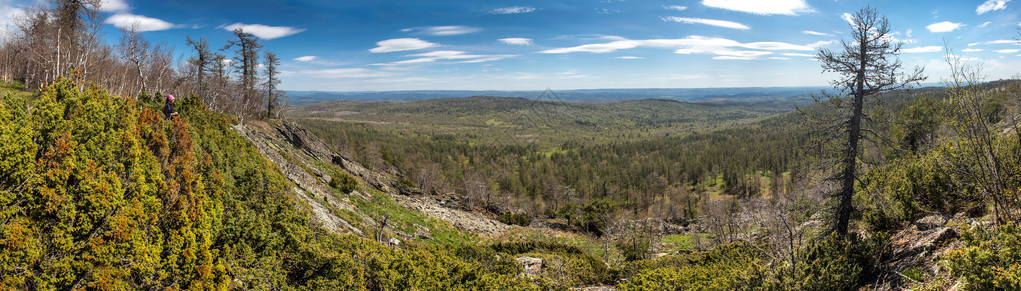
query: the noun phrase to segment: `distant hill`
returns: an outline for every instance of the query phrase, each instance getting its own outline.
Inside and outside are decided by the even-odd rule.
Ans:
[[[777,102],[790,104],[811,101],[809,94],[830,88],[828,87],[744,87],[740,88],[650,88],[628,89],[589,89],[554,91],[552,95],[543,91],[509,91],[487,90],[481,91],[459,90],[380,91],[376,92],[335,92],[313,91],[289,91],[291,105],[303,105],[331,101],[393,102],[398,103],[430,99],[471,97],[472,96],[486,96],[517,97],[529,99],[558,100],[575,103],[611,103],[631,100],[648,99],[664,99],[694,102],[727,103],[746,103]]]

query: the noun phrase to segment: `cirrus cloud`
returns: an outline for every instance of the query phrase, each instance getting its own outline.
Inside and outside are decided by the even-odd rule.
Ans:
[[[298,76],[314,78],[332,79],[351,78],[372,78],[389,77],[394,75],[393,73],[377,71],[363,68],[336,68],[332,69],[311,70],[289,71],[281,72],[281,75],[288,76]]]
[[[422,32],[428,35],[433,36],[450,36],[463,35],[480,32],[483,29],[469,27],[457,26],[448,26],[444,27],[434,27],[422,28]]]
[[[702,0],[703,6],[743,12],[760,15],[772,15],[776,14],[787,15],[797,15],[803,13],[815,12],[804,0]]]
[[[780,42],[760,42],[744,43],[724,38],[700,36],[690,36],[682,39],[658,39],[636,40],[614,37],[612,41],[604,43],[587,44],[573,47],[557,48],[540,51],[540,53],[557,54],[580,52],[599,53],[607,53],[621,50],[645,47],[675,49],[674,54],[708,54],[715,55],[712,59],[721,60],[752,60],[773,54],[773,51],[813,51],[818,46],[827,44],[832,42],[827,41],[804,45],[799,45]]]
[[[497,8],[490,11],[490,13],[495,14],[514,14],[529,13],[537,10],[533,7],[519,6],[513,6],[511,7]]]
[[[390,39],[377,42],[377,47],[368,50],[373,53],[381,53],[401,51],[416,50],[439,46],[439,44],[429,42],[416,38],[398,38],[396,39]]]
[[[939,46],[925,46],[923,47],[916,47],[904,49],[901,50],[901,52],[908,53],[925,53],[938,52],[943,51],[943,47]]]
[[[240,29],[245,32],[251,33],[257,37],[265,40],[269,40],[292,35],[305,31],[305,29],[299,29],[291,27],[281,26],[270,26],[259,24],[251,24],[236,23],[229,25],[221,26],[224,30],[233,31],[236,29]]]
[[[303,56],[295,58],[292,60],[303,62],[311,62],[317,59],[319,57],[315,56]]]
[[[665,21],[693,24],[702,24],[721,27],[728,28],[746,30],[750,29],[749,27],[743,24],[736,22],[720,20],[697,18],[679,17],[672,16],[668,17],[662,17],[661,19]]]
[[[1018,45],[1020,41],[1016,40],[990,40],[992,41],[970,43],[966,45],[971,46],[980,45],[1001,44],[1013,44]]]
[[[1011,0],[988,0],[976,7],[976,13],[979,15],[992,11],[1002,10],[1006,8],[1006,3]]]
[[[497,40],[505,44],[512,45],[531,45],[533,44],[533,40],[529,38],[502,38]]]
[[[506,58],[513,57],[516,55],[479,55],[469,54],[463,51],[443,50],[441,51],[435,51],[424,53],[407,55],[407,57],[415,57],[411,59],[387,63],[372,64],[374,65],[387,66],[406,65],[415,64],[432,63],[443,60],[456,61],[453,63],[476,63],[500,60]]]

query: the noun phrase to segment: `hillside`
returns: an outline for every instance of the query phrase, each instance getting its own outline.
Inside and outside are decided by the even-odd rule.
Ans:
[[[178,104],[182,117],[166,121],[153,105],[110,95],[100,88],[65,80],[46,88],[39,97],[5,92],[0,101],[0,137],[3,141],[0,198],[4,206],[0,222],[0,289],[365,289],[382,290],[460,286],[464,288],[534,289],[551,282],[521,280],[512,255],[518,252],[544,252],[526,244],[507,251],[479,244],[474,235],[456,230],[447,223],[404,208],[399,203],[411,203],[427,210],[440,208],[426,202],[394,202],[389,182],[341,159],[315,165],[316,170],[303,173],[293,167],[308,167],[320,158],[338,158],[325,152],[308,151],[315,141],[303,140],[305,147],[283,147],[267,159],[258,151],[284,142],[273,133],[242,126],[222,115],[210,112],[191,97]],[[344,191],[324,186],[323,179],[349,179],[338,184]],[[302,162],[288,163],[289,153],[302,154]],[[450,216],[452,211],[440,210],[438,217]],[[244,136],[263,142],[252,145]],[[330,173],[310,179],[312,173]],[[501,253],[504,259],[491,259]]]
[[[411,185],[453,202],[449,205],[519,223],[511,217],[525,216],[524,225],[586,233],[617,245],[622,257],[627,255],[627,242],[648,242],[635,260],[739,242],[754,242],[771,260],[835,260],[816,266],[791,265],[774,271],[773,283],[759,282],[771,288],[791,288],[825,281],[838,289],[855,286],[874,288],[973,288],[961,286],[1006,286],[976,281],[1012,273],[969,273],[967,263],[978,271],[1015,259],[1001,258],[987,260],[965,257],[1014,244],[1010,239],[982,232],[1004,231],[1009,237],[1012,228],[996,228],[994,207],[975,194],[985,182],[975,182],[982,176],[968,150],[975,145],[964,132],[988,132],[993,152],[986,153],[1017,172],[1012,120],[1017,116],[1017,81],[1003,80],[970,86],[922,88],[885,93],[865,106],[870,113],[889,121],[876,124],[875,141],[864,146],[867,171],[855,199],[857,227],[873,240],[842,242],[824,237],[829,210],[825,163],[833,158],[835,142],[816,131],[820,121],[833,116],[832,108],[819,105],[773,116],[768,109],[649,100],[604,104],[566,104],[514,98],[484,97],[441,99],[397,104],[346,102],[306,105],[288,113],[329,145],[372,168],[408,177]],[[531,140],[503,137],[514,133],[533,133]],[[656,131],[672,126],[689,129],[668,134]],[[830,255],[834,248],[849,248],[846,257]],[[609,127],[586,129],[585,120]],[[996,239],[998,246],[981,243],[981,239]],[[839,271],[854,264],[859,271]],[[961,113],[976,107],[970,118]],[[546,118],[524,118],[530,115],[550,116]]]
[[[861,182],[878,191],[877,204],[861,203],[860,231],[872,236],[845,242],[825,236],[822,183],[791,186],[797,195],[768,192],[739,197],[700,197],[697,210],[684,226],[634,218],[599,216],[616,212],[613,204],[597,199],[578,208],[578,227],[563,231],[562,220],[525,215],[525,227],[499,223],[491,209],[466,207],[460,192],[424,192],[399,168],[362,165],[296,123],[278,120],[241,122],[207,110],[192,97],[178,103],[181,116],[167,120],[154,109],[160,105],[112,96],[94,85],[63,80],[35,95],[5,88],[0,104],[2,152],[0,194],[4,204],[0,228],[0,269],[3,289],[415,289],[560,289],[583,286],[615,286],[623,290],[653,290],[665,288],[752,289],[799,289],[822,282],[839,289],[850,286],[931,288],[1005,286],[1013,281],[993,281],[1013,273],[996,267],[1014,261],[1015,227],[996,218],[1015,214],[982,203],[967,183],[976,172],[949,168],[971,165],[964,147],[949,148],[950,135],[900,145],[916,149],[914,156],[887,151],[889,162],[868,172]],[[1013,81],[967,87],[993,104],[980,112],[996,138],[994,157],[1005,157],[1004,169],[1016,171],[1015,103],[1008,98],[1017,88]],[[935,104],[952,110],[955,98],[932,104],[926,94],[894,100],[903,119]],[[776,116],[722,131],[751,126],[753,130],[784,125],[792,116]],[[820,263],[798,267],[786,264],[775,270],[769,264],[785,256]],[[511,211],[499,220],[519,224]],[[892,137],[904,137],[897,128],[891,128]],[[604,233],[583,234],[592,226]],[[942,131],[956,130],[948,123]]]
[[[318,138],[289,122],[239,122],[208,110],[192,96],[177,103],[181,117],[166,119],[154,109],[160,105],[110,95],[96,85],[63,80],[35,95],[6,90],[0,97],[0,140],[5,141],[0,162],[0,202],[4,203],[0,228],[0,289],[346,289],[390,290],[401,289],[471,289],[558,290],[576,286],[614,284],[661,265],[630,265],[619,256],[625,245],[605,246],[601,240],[569,232],[508,226],[463,209],[441,196],[424,196],[392,173],[373,171],[327,148]],[[746,260],[760,255],[747,245],[734,245],[706,253],[687,254],[684,260],[699,270],[715,272],[753,268]],[[696,284],[737,284],[746,280],[734,274]],[[709,259],[726,255],[728,260]]]

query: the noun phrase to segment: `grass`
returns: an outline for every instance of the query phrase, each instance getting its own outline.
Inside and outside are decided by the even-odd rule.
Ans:
[[[458,230],[447,222],[432,218],[418,212],[410,210],[396,203],[386,194],[374,189],[368,189],[372,202],[357,196],[352,196],[351,200],[358,210],[378,221],[385,216],[389,216],[389,223],[392,228],[411,236],[420,230],[418,226],[427,228],[433,242],[445,245],[458,246],[468,243],[476,243],[480,240],[475,236]]]
[[[506,242],[526,242],[530,241],[558,243],[577,246],[582,249],[585,253],[603,261],[609,266],[614,267],[620,267],[624,262],[621,252],[614,246],[613,241],[606,245],[604,240],[583,234],[559,231],[548,229],[536,229],[512,227],[499,236],[491,239],[485,243]]]
[[[678,251],[682,251],[693,250],[698,247],[695,236],[700,236],[702,241],[707,241],[711,240],[713,235],[708,233],[687,233],[683,234],[676,234],[663,237],[661,241],[663,248],[660,252],[670,253]]]

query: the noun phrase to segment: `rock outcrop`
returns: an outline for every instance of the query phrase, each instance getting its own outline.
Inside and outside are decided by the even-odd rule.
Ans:
[[[514,260],[523,266],[523,270],[520,276],[531,277],[537,277],[541,273],[543,264],[543,260],[539,258],[529,257],[519,257]]]
[[[480,234],[497,234],[510,227],[504,224],[477,214],[445,206],[435,199],[399,185],[397,178],[391,173],[379,173],[369,169],[349,158],[332,151],[328,145],[315,135],[294,123],[284,122],[275,125],[259,122],[234,125],[233,129],[252,142],[261,154],[278,166],[281,170],[295,185],[294,194],[309,206],[316,220],[327,229],[336,233],[352,233],[363,236],[363,231],[329,210],[337,209],[356,214],[363,223],[376,224],[371,217],[358,211],[346,197],[334,195],[328,183],[332,179],[329,173],[323,173],[316,164],[333,164],[358,177],[372,188],[390,195],[393,200],[403,207],[420,212],[430,217],[448,222],[459,229]],[[408,237],[429,238],[428,232],[407,234]],[[368,195],[356,191],[351,194],[368,199]]]

